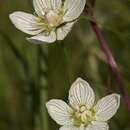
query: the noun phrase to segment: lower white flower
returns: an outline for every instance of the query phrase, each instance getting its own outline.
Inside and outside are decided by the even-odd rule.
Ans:
[[[61,130],[108,130],[109,128],[107,121],[116,113],[118,108],[119,108],[120,102],[120,95],[118,94],[112,94],[104,97],[95,104],[95,95],[92,88],[90,86],[87,82],[80,78],[78,78],[72,85],[69,91],[69,105],[67,105],[64,101],[57,99],[53,99],[46,103],[47,108],[50,115],[58,124],[62,126],[60,129]]]
[[[71,29],[73,25],[77,20],[78,16],[79,17],[83,10],[86,2],[86,0],[43,0],[33,0],[34,10],[35,8],[36,15],[34,15],[19,11],[13,12],[15,13],[10,14],[10,18],[12,22],[16,27],[17,28],[25,33],[32,35],[33,35],[33,37],[27,39],[29,40],[36,43],[45,42],[51,43],[56,41],[57,40],[63,40],[69,32]]]

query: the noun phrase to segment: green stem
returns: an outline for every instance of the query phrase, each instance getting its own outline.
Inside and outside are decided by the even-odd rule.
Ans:
[[[62,47],[64,52],[65,60],[66,64],[65,62],[67,70],[67,78],[70,84],[71,82],[71,73],[69,67],[69,62],[70,64],[69,59],[68,51],[63,41],[62,43],[60,43]]]
[[[40,123],[44,125],[42,125],[43,130],[48,130],[49,129],[48,126],[48,115],[45,104],[46,103],[48,99],[48,95],[47,90],[42,90],[41,95],[42,95],[41,98],[42,98],[41,103],[42,101],[41,108],[41,114],[42,118],[41,122],[42,120],[44,121]]]
[[[40,120],[41,128],[42,130],[46,130],[50,129],[48,127],[48,115],[47,110],[45,104],[48,100],[48,96],[47,81],[47,67],[46,54],[44,52],[42,47],[40,46],[38,46],[38,67],[39,69],[38,74],[39,72],[38,76],[39,74],[38,79],[38,85],[39,83],[38,87],[39,86],[38,90],[39,88],[40,100]]]

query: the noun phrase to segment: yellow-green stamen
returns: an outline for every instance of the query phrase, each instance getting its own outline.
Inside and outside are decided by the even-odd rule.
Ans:
[[[44,16],[40,17],[39,16],[37,21],[39,26],[42,26],[43,30],[47,32],[49,32],[56,28],[61,24],[62,24],[63,20],[64,12],[64,10],[62,6],[61,8],[55,11],[53,10],[48,11]]]
[[[85,105],[81,105],[83,106],[80,106],[78,110],[72,109],[70,115],[71,113],[71,118],[73,119],[74,123],[74,125],[79,126],[82,124],[85,126],[89,124],[93,119],[94,121],[95,115],[95,111],[96,113],[94,106],[93,108],[88,110]]]

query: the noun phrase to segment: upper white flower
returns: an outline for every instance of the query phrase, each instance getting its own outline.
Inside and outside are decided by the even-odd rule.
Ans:
[[[56,41],[57,40],[63,40],[71,29],[73,25],[82,12],[84,8],[86,1],[87,0],[65,0],[63,3],[63,0],[33,0],[33,5],[36,13],[35,14],[37,15],[34,15],[19,11],[13,12],[15,13],[10,14],[10,18],[12,22],[16,27],[17,28],[25,33],[32,35],[34,36],[30,38],[27,39],[36,43],[45,42],[51,43]]]
[[[72,85],[69,91],[69,105],[67,105],[64,101],[57,99],[53,99],[48,102],[47,103],[46,105],[49,113],[53,120],[54,119],[59,125],[63,126],[59,129],[62,130],[108,130],[109,128],[107,121],[116,113],[118,108],[119,108],[120,102],[120,95],[118,94],[113,94],[106,96],[101,99],[95,104],[95,95],[92,89],[88,83],[80,78],[78,78]]]

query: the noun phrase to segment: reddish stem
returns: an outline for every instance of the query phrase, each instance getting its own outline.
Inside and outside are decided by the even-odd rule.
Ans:
[[[124,101],[126,104],[129,110],[130,110],[130,99],[127,88],[125,85],[123,77],[121,72],[114,58],[110,49],[108,45],[108,43],[101,30],[97,23],[96,24],[95,20],[91,21],[90,22],[90,23],[92,27],[93,31],[94,31],[96,36],[99,41],[101,48],[105,55],[108,63],[112,71],[115,76],[118,86],[124,100]],[[87,6],[86,9],[86,14],[94,19],[93,14],[92,8],[91,8]]]

